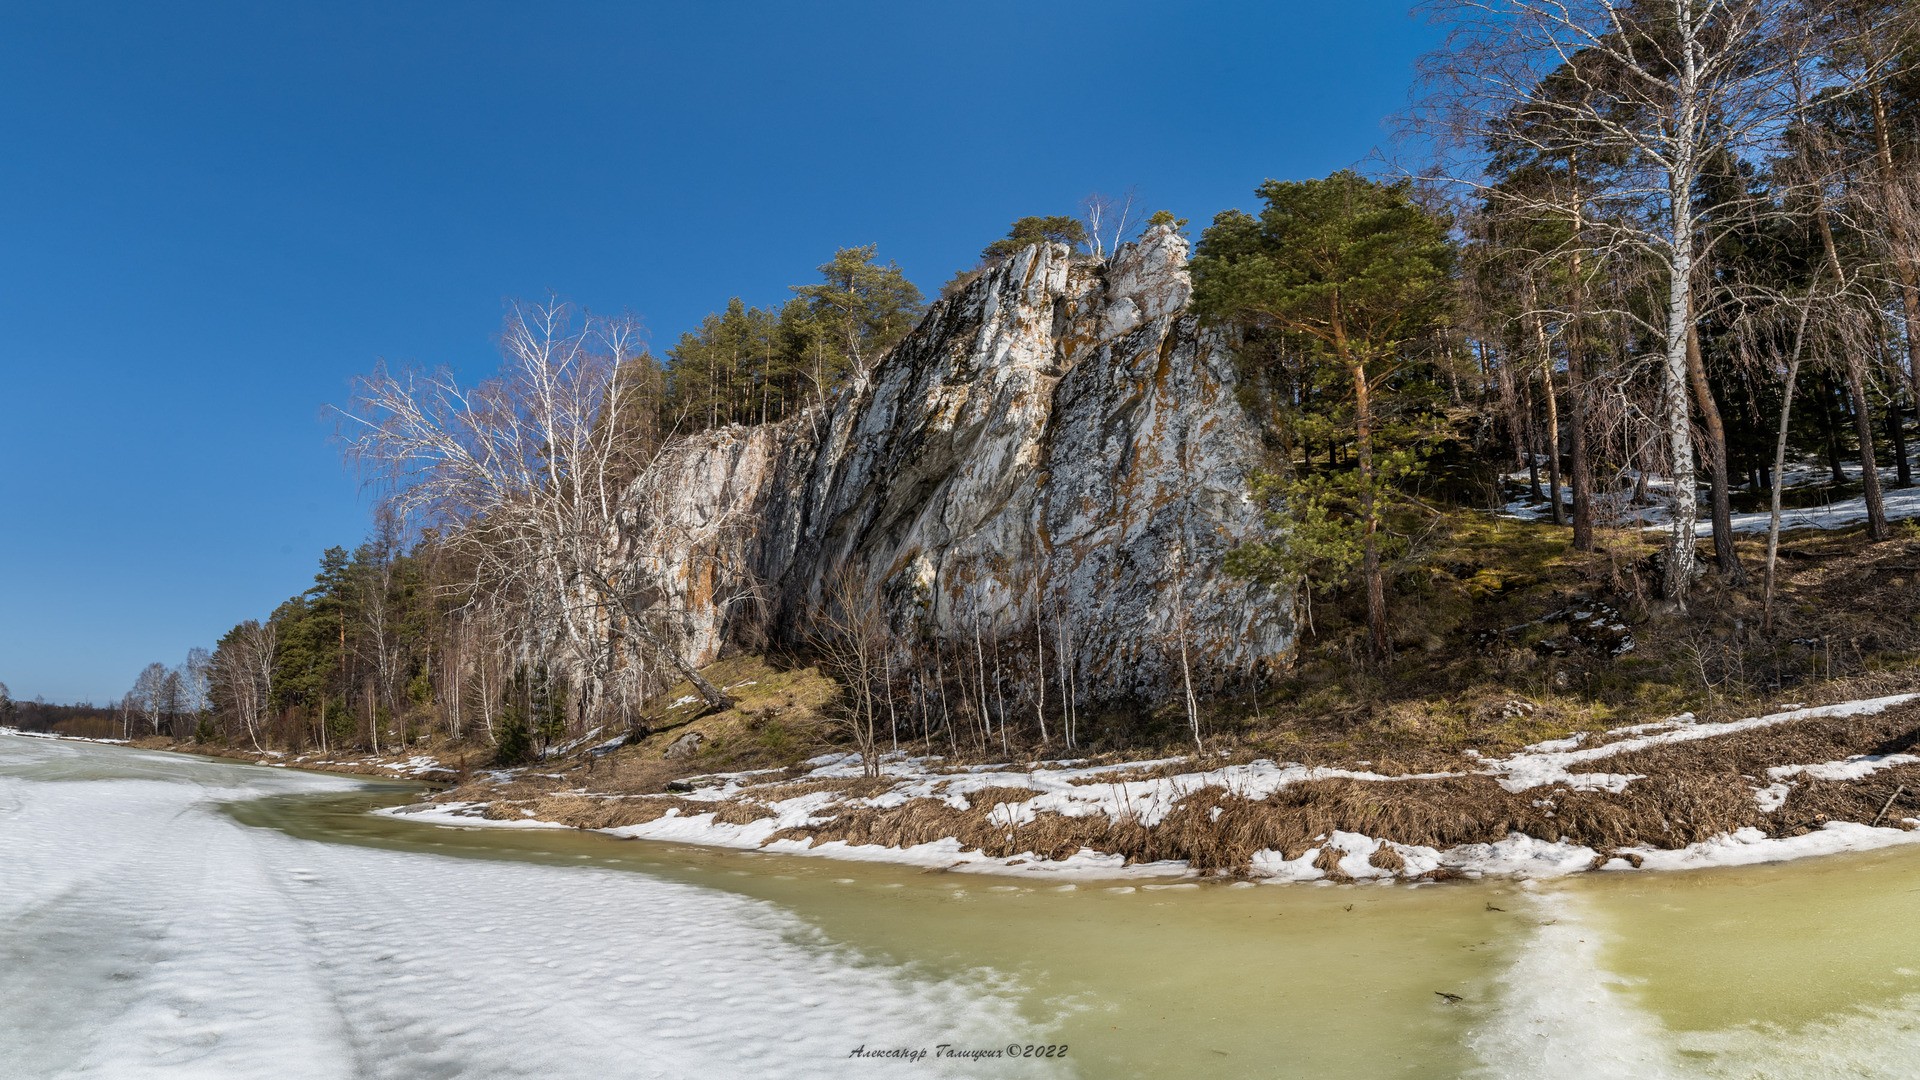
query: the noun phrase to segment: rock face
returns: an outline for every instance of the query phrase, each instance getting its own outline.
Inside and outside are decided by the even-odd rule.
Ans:
[[[826,407],[777,424],[707,431],[680,447],[664,480],[634,499],[634,550],[656,559],[663,604],[696,662],[712,660],[727,648],[801,642],[820,612],[857,612],[887,627],[897,662],[914,671],[933,656],[986,653],[1029,682],[1042,657],[1052,682],[1066,656],[1081,700],[1154,702],[1182,695],[1182,644],[1201,695],[1285,663],[1293,639],[1287,598],[1221,571],[1224,555],[1262,528],[1248,489],[1263,456],[1258,432],[1234,397],[1235,371],[1226,351],[1185,312],[1190,295],[1186,241],[1170,228],[1156,228],[1101,267],[1057,245],[1032,246],[932,308],[916,330],[864,377],[845,386]]]

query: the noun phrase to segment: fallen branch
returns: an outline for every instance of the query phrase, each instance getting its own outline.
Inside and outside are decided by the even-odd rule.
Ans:
[[[1895,792],[1889,796],[1872,822],[1870,827],[1877,827],[1885,816],[1892,805],[1904,791],[1904,784],[1897,786]]]

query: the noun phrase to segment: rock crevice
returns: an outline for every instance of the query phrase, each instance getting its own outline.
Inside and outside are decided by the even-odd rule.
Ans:
[[[1063,647],[1082,699],[1154,702],[1179,695],[1182,639],[1203,690],[1235,684],[1287,661],[1294,629],[1287,596],[1222,572],[1225,553],[1261,531],[1261,512],[1249,492],[1262,458],[1260,434],[1235,398],[1236,371],[1226,348],[1185,311],[1191,294],[1185,238],[1161,226],[1101,266],[1056,245],[1031,246],[936,306],[890,354],[820,407],[776,424],[716,429],[685,441],[636,507],[633,551],[657,562],[670,616],[697,663],[733,648],[800,642],[811,617],[836,605],[865,605],[904,652],[935,644],[1001,643],[1011,665],[1025,669],[1044,651],[1051,679]]]

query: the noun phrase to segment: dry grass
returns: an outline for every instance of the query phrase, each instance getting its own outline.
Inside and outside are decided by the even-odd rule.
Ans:
[[[1815,764],[1857,755],[1907,752],[1920,743],[1920,701],[1892,708],[1872,716],[1815,718],[1737,732],[1724,736],[1625,752],[1606,758],[1594,767],[1621,773],[1682,772],[1761,777],[1768,767],[1793,764]]]
[[[967,793],[966,797],[972,809],[991,811],[996,805],[1025,803],[1042,793],[1037,789],[1024,786],[996,785],[986,787]]]
[[[1920,744],[1920,703],[1868,717],[1807,719],[1713,738],[1661,745],[1604,758],[1595,769],[1644,775],[1619,793],[1545,786],[1514,794],[1481,774],[1388,782],[1336,778],[1296,783],[1257,800],[1216,785],[1187,794],[1151,829],[1130,816],[1041,814],[1012,827],[993,820],[995,807],[1031,801],[1039,792],[1026,786],[996,785],[970,793],[966,810],[938,798],[919,798],[890,809],[845,804],[883,794],[897,782],[887,778],[791,778],[790,771],[773,773],[727,800],[697,802],[659,793],[620,798],[580,793],[575,771],[556,777],[525,773],[500,786],[466,785],[455,796],[490,796],[489,816],[506,819],[534,817],[588,829],[650,822],[674,809],[739,825],[773,816],[769,803],[825,792],[843,802],[823,825],[782,830],[774,838],[906,848],[955,837],[963,847],[999,859],[1029,854],[1059,860],[1084,849],[1121,855],[1130,863],[1179,860],[1204,873],[1245,874],[1256,852],[1274,851],[1291,860],[1319,848],[1314,865],[1336,878],[1342,853],[1325,845],[1336,830],[1441,850],[1500,841],[1515,833],[1592,847],[1603,861],[1619,849],[1640,846],[1679,848],[1753,825],[1775,836],[1807,831],[1831,820],[1872,820],[1903,783],[1910,787],[1887,815],[1889,823],[1920,810],[1920,766],[1898,767],[1857,782],[1800,781],[1781,811],[1761,813],[1752,794],[1772,765],[1817,763],[1864,753],[1899,753]],[[1257,748],[1244,743],[1224,757],[1123,770],[1091,779],[1096,784],[1164,778],[1251,756]],[[1867,672],[1823,687],[1829,697],[1863,697],[1896,691],[1907,685],[1898,673]],[[601,769],[598,780],[657,789],[668,763],[643,759]],[[1459,755],[1428,753],[1403,762],[1384,757],[1366,763],[1385,775],[1471,766]],[[1405,858],[1384,845],[1369,858],[1372,865],[1395,873],[1405,870]],[[1323,747],[1325,763],[1360,765]]]
[[[666,795],[628,798],[570,794],[559,794],[524,800],[501,800],[487,803],[482,816],[496,820],[535,820],[553,822],[584,829],[606,829],[651,822],[677,810],[681,816],[712,814],[717,822],[736,825],[744,825],[773,816],[773,811],[763,803],[748,800],[695,801]]]
[[[759,785],[753,788],[754,797],[769,802],[777,802],[821,792],[832,792],[848,798],[870,798],[890,790],[897,781],[884,777],[874,778],[823,778]]]
[[[1920,816],[1920,764],[1888,768],[1861,780],[1844,782],[1805,780],[1791,791],[1785,804],[1774,816],[1777,820],[1774,835],[1791,835],[1819,828],[1833,820],[1908,827],[1904,819]]]
[[[1405,858],[1389,846],[1382,845],[1369,856],[1369,864],[1380,869],[1397,874],[1404,870],[1406,865]]]
[[[1343,855],[1325,847],[1326,838],[1338,830],[1439,849],[1503,840],[1514,832],[1588,845],[1605,854],[1617,847],[1644,844],[1672,847],[1701,841],[1748,823],[1759,816],[1749,790],[1703,789],[1667,778],[1642,783],[1626,797],[1564,789],[1509,793],[1485,777],[1393,784],[1345,780],[1322,781],[1291,786],[1264,799],[1250,799],[1211,786],[1187,796],[1154,828],[1100,814],[1078,817],[1042,812],[1030,822],[1009,827],[989,820],[990,805],[957,810],[937,800],[919,799],[893,809],[849,808],[821,826],[783,830],[775,838],[906,848],[953,837],[964,847],[999,859],[1027,853],[1058,860],[1085,848],[1124,856],[1129,863],[1179,860],[1204,873],[1245,873],[1255,853],[1271,849],[1292,860],[1315,848],[1323,849],[1316,864],[1326,870]],[[1391,851],[1376,856],[1375,865],[1398,869]]]
[[[1606,761],[1607,770],[1645,773],[1619,793],[1552,785],[1510,793],[1490,777],[1477,775],[1391,782],[1333,779],[1297,783],[1255,800],[1217,786],[1187,794],[1151,829],[1130,819],[1041,813],[1028,823],[1010,826],[990,821],[994,805],[1033,798],[1031,788],[991,788],[975,794],[967,811],[934,799],[917,799],[894,809],[848,808],[820,827],[784,830],[779,837],[906,848],[953,836],[966,848],[1000,859],[1026,853],[1058,859],[1084,848],[1123,855],[1130,863],[1180,859],[1201,872],[1244,874],[1257,851],[1276,851],[1291,861],[1319,847],[1315,865],[1332,876],[1342,855],[1324,844],[1337,830],[1441,850],[1500,841],[1515,833],[1592,847],[1603,860],[1625,847],[1683,848],[1751,825],[1774,835],[1788,835],[1835,820],[1871,821],[1902,782],[1905,812],[1920,811],[1920,766],[1904,766],[1855,782],[1802,781],[1780,812],[1763,814],[1754,799],[1755,778],[1772,765],[1822,762],[1861,753],[1892,753],[1920,743],[1920,705],[1859,719],[1817,719],[1622,754]],[[1405,859],[1386,847],[1370,858],[1374,866],[1399,871]]]

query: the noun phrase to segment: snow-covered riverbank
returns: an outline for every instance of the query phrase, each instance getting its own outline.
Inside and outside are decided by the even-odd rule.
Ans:
[[[806,770],[717,774],[696,779],[677,794],[597,795],[589,788],[562,789],[534,801],[457,799],[382,810],[396,817],[450,825],[531,828],[587,825],[617,836],[1058,880],[1188,878],[1219,869],[1265,882],[1560,876],[1583,871],[1740,865],[1920,842],[1919,802],[1897,804],[1909,779],[1920,796],[1920,756],[1846,752],[1913,725],[1915,694],[1905,693],[1717,722],[1686,715],[1538,744],[1502,758],[1465,754],[1459,769],[1413,773],[1261,761],[1212,767],[1180,758],[1095,765],[1070,761],[949,768],[933,757],[891,754],[877,779],[864,779],[855,755],[817,757]],[[1155,834],[1182,831],[1181,844],[1206,845],[1210,830],[1246,848],[1240,864],[1197,865],[1190,859],[1141,857],[1177,847]],[[1460,827],[1442,820],[1449,815],[1523,824],[1468,842],[1433,842]],[[1825,748],[1831,759],[1746,761],[1767,756],[1773,739],[1785,754]],[[1702,774],[1696,759],[1720,746],[1734,749],[1720,772]],[[1689,821],[1690,833],[1674,833],[1670,819],[1686,814],[1719,821],[1718,829]],[[1843,811],[1864,804],[1881,813],[1854,821]],[[1341,826],[1357,819],[1379,821],[1379,828]]]

